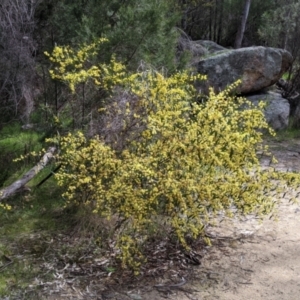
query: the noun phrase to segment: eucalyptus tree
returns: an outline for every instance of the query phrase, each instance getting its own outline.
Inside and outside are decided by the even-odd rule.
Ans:
[[[300,2],[293,0],[284,1],[280,0],[282,1],[277,1],[278,5],[277,9],[266,11],[263,15],[263,22],[259,29],[259,33],[261,37],[267,45],[272,46],[278,47],[289,50],[293,52],[298,50],[294,48],[299,36],[300,26],[299,17],[300,19]]]
[[[251,0],[245,0],[244,3],[243,13],[242,13],[240,26],[239,26],[236,37],[234,47],[236,48],[240,48],[242,44],[242,42],[244,35],[245,30],[248,17],[251,4]]]

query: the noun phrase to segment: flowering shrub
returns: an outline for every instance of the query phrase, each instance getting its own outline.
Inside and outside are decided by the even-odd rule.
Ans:
[[[275,190],[280,192],[279,185],[280,180],[292,184],[299,183],[299,174],[282,174],[260,168],[256,152],[262,142],[262,133],[257,129],[268,129],[262,110],[251,106],[245,99],[232,96],[232,92],[237,86],[233,85],[217,95],[211,92],[206,103],[197,103],[197,93],[193,86],[193,81],[204,78],[184,72],[167,77],[160,73],[150,69],[126,76],[117,82],[127,94],[127,103],[115,103],[114,116],[110,116],[105,124],[108,133],[112,122],[107,121],[122,115],[122,122],[119,136],[106,142],[104,136],[97,136],[88,140],[82,132],[71,133],[60,139],[61,152],[59,158],[62,166],[56,176],[59,184],[65,187],[66,204],[88,205],[94,213],[107,218],[118,216],[124,226],[117,237],[123,263],[137,270],[142,260],[142,251],[140,247],[149,236],[149,227],[154,232],[161,230],[159,222],[163,221],[183,245],[187,247],[186,237],[196,238],[205,234],[205,228],[212,214],[222,210],[230,213],[232,208],[243,214],[251,213],[264,214],[270,212],[274,205],[274,199],[269,192]],[[119,137],[126,140],[122,147],[115,147]],[[130,105],[130,94],[135,104]],[[246,103],[249,108],[242,110]],[[71,79],[70,88],[75,83]],[[126,132],[125,136],[120,136],[122,132]]]
[[[97,51],[100,46],[108,40],[104,38],[101,38],[91,44],[83,46],[76,51],[67,46],[64,47],[56,46],[51,55],[47,52],[44,53],[53,64],[53,68],[49,71],[52,79],[60,80],[67,83],[74,94],[75,88],[79,83],[83,83],[91,79],[93,80],[96,85],[100,85],[106,89],[110,89],[114,85],[120,83],[125,73],[125,66],[117,62],[113,56],[109,64],[93,65],[88,62],[97,55]]]

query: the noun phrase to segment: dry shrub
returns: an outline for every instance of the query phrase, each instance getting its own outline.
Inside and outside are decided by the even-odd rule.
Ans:
[[[142,104],[143,99],[129,91],[124,90],[117,88],[115,92],[108,102],[104,109],[104,113],[101,114],[97,125],[93,133],[100,136],[104,142],[117,151],[122,151],[133,141],[138,141],[141,134],[146,128],[147,124],[147,112]],[[137,120],[137,115],[141,116]]]

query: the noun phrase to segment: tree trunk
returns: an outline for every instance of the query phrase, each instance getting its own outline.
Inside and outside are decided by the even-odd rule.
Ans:
[[[236,36],[234,47],[235,49],[240,48],[241,48],[242,42],[244,35],[246,24],[248,17],[249,12],[251,3],[251,0],[245,0],[245,3],[242,16],[241,18],[241,22]]]
[[[181,2],[182,9],[183,11],[182,10],[181,26],[182,30],[186,32],[187,31],[187,27],[188,13],[187,2],[188,1],[184,0],[182,1]]]
[[[210,19],[209,17],[209,34],[208,38],[209,40],[213,40],[213,10],[211,6],[209,8]]]
[[[218,0],[215,0],[215,2],[214,7],[215,5],[214,11],[214,15],[213,30],[213,37],[212,39],[215,43],[216,42],[217,30],[217,26],[218,10]]]
[[[224,5],[224,0],[221,0],[219,6],[219,13],[218,28],[218,32],[216,40],[217,43],[220,44],[222,37],[223,21]]]
[[[42,158],[39,163],[26,173],[23,177],[4,189],[0,190],[0,200],[6,199],[19,191],[24,187],[27,182],[28,182],[44,168],[53,157],[54,152],[56,151],[56,147],[50,147]]]

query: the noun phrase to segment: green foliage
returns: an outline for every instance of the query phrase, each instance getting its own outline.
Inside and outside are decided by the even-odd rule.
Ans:
[[[241,214],[254,213],[261,215],[270,212],[274,205],[274,195],[270,196],[270,191],[282,191],[278,187],[279,180],[296,185],[300,179],[299,175],[291,174],[279,174],[271,170],[264,170],[260,168],[256,152],[262,141],[262,134],[258,129],[268,128],[261,108],[255,108],[244,99],[231,96],[237,85],[230,87],[217,95],[211,92],[206,103],[197,103],[197,93],[193,86],[194,82],[205,78],[184,72],[177,73],[169,77],[150,68],[121,78],[117,75],[117,86],[122,87],[124,97],[106,107],[102,112],[106,122],[102,124],[106,133],[119,133],[107,140],[103,134],[88,140],[81,132],[70,134],[59,139],[60,150],[59,161],[63,165],[56,176],[59,185],[65,188],[63,196],[66,200],[66,205],[76,205],[89,208],[90,213],[95,213],[106,218],[117,217],[122,225],[117,237],[123,264],[132,267],[136,272],[143,260],[142,246],[149,236],[149,227],[154,232],[160,232],[161,228],[158,224],[162,221],[185,247],[187,247],[186,237],[196,238],[205,234],[205,227],[214,213],[224,209],[229,215],[234,207]],[[120,89],[116,87],[112,92],[112,100]]]
[[[289,126],[285,129],[277,132],[275,137],[271,137],[271,140],[274,140],[278,142],[292,141],[300,138],[300,130],[296,128],[294,128],[294,119],[295,118],[291,117],[290,118]],[[270,138],[269,136],[268,138]]]
[[[300,15],[300,4],[293,1],[288,1],[290,2],[285,2],[277,8],[273,10],[268,11],[263,14],[262,20],[262,24],[258,31],[261,38],[270,46],[283,48],[291,51],[296,50],[294,44],[297,39],[300,29],[298,20]],[[276,20],[276,22],[273,21]]]
[[[243,11],[244,1],[238,0],[185,0],[186,1],[178,0],[178,5],[181,12],[181,27],[193,40],[206,39],[214,41],[225,46],[234,46],[234,41],[240,22],[241,15]],[[266,0],[264,1],[252,1],[246,28],[244,43],[245,45],[256,45],[262,43],[257,33],[258,29],[262,23],[261,18],[264,13],[280,7],[274,0]]]
[[[21,152],[27,148],[31,151],[33,151],[40,137],[39,134],[33,131],[27,130],[29,131],[22,131],[22,130],[19,124],[14,124],[10,126],[6,126],[0,133],[0,146],[3,152]]]
[[[177,33],[174,27],[180,15],[174,9],[175,0],[154,1],[140,0],[138,1],[132,1],[132,4],[127,6],[121,6],[119,13],[119,18],[111,34],[106,35],[113,45],[118,45],[114,48],[114,52],[128,64],[136,66],[143,60],[151,64],[156,67],[164,67],[173,72],[176,68],[175,54],[177,39]]]
[[[122,61],[128,69],[134,70],[145,62],[157,67],[165,67],[170,74],[178,68],[183,68],[187,61],[184,55],[177,55],[176,48],[178,33],[175,28],[179,13],[175,11],[174,0],[152,1],[143,0],[117,1],[78,0],[72,1],[67,0],[57,1],[43,0],[37,9],[37,17],[44,26],[40,26],[37,31],[40,35],[42,53],[46,51],[52,53],[53,49],[64,49],[66,55],[77,60],[78,64],[65,62],[68,66],[65,73],[60,71],[60,76],[74,76],[78,70],[75,65],[79,68],[82,61],[77,55],[82,49],[83,45],[89,46],[94,43],[97,52],[94,56],[91,50],[81,69],[87,72],[104,72],[105,70],[99,68],[110,65],[113,60]],[[49,118],[48,109],[50,114],[54,114],[64,123],[63,118],[70,120],[68,128],[86,128],[98,109],[106,98],[107,92],[94,86],[94,80],[84,80],[81,75],[82,84],[73,83],[77,90],[71,95],[58,80],[63,80],[54,69],[63,67],[60,62],[50,61],[40,57],[41,65],[52,68],[56,76],[54,81],[50,82],[50,78],[43,69],[39,72],[43,77],[44,97],[43,102],[46,118]],[[92,66],[98,66],[97,70],[88,68]],[[68,51],[61,45],[69,45]],[[69,68],[74,68],[71,75]],[[106,41],[100,44],[99,40]],[[103,78],[108,78],[106,74]]]
[[[62,207],[63,202],[60,196],[60,191],[55,181],[51,178],[39,189],[32,188],[32,192],[28,194],[17,195],[7,200],[7,202],[13,209],[9,211],[0,209],[0,218],[1,222],[0,233],[0,265],[1,269],[0,278],[0,298],[4,299],[8,297],[15,299],[20,299],[24,298],[33,299],[40,299],[44,298],[39,294],[39,286],[35,280],[42,277],[41,281],[52,280],[52,274],[41,272],[41,267],[46,256],[49,251],[49,247],[53,242],[58,233],[62,233],[71,223],[70,217],[63,213]],[[46,167],[34,180],[32,187],[42,178],[49,174],[50,170]],[[48,255],[47,259],[52,260]],[[51,254],[55,251],[53,248]]]
[[[175,49],[177,35],[174,28],[179,17],[178,13],[174,11],[174,0],[152,1],[141,0],[119,1],[104,0],[106,1],[89,0],[84,2],[80,0],[71,1],[67,0],[54,2],[48,21],[54,29],[54,36],[48,36],[48,33],[43,34],[57,44],[66,44],[75,45],[85,43],[90,43],[100,37],[108,38],[109,42],[106,45],[105,51],[101,52],[98,58],[100,62],[107,62],[111,59],[111,54],[115,53],[117,57],[135,68],[141,60],[147,61],[156,66],[164,66],[170,69],[174,69],[175,59]],[[51,48],[50,44],[47,48]]]
[[[9,184],[13,182],[20,173],[24,171],[24,167],[28,165],[33,163],[33,158],[28,156],[23,162],[12,164],[12,161],[17,158],[21,155],[26,155],[33,151],[37,151],[41,150],[42,146],[40,142],[41,134],[37,133],[33,131],[23,131],[20,125],[16,123],[9,126],[4,127],[0,132],[0,154],[1,152],[0,160],[0,186]]]

